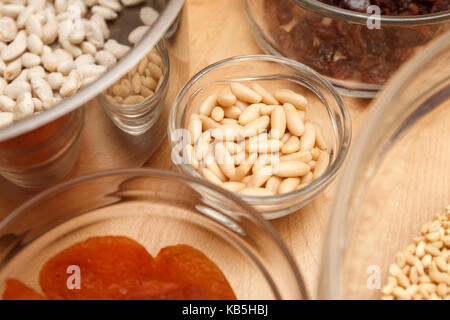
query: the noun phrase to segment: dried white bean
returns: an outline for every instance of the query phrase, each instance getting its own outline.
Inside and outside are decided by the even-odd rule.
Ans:
[[[17,32],[17,28],[16,23],[12,18],[8,17],[3,17],[1,18],[0,19],[0,41],[9,42],[13,40],[16,36]]]
[[[104,43],[104,49],[113,54],[117,59],[121,59],[130,49],[130,47],[129,46],[118,43],[115,39],[110,39]]]
[[[29,52],[27,52],[22,55],[21,60],[22,66],[26,67],[24,68],[29,68],[34,67],[40,65],[41,61],[41,60],[40,56]]]
[[[146,0],[121,0],[121,3],[125,6],[134,6],[139,4],[145,1]]]
[[[4,94],[5,94],[11,98],[16,99],[23,93],[27,92],[31,92],[31,88],[29,83],[25,81],[21,80],[15,80],[6,86],[4,90]]]
[[[116,57],[111,53],[110,52],[105,50],[101,50],[96,53],[95,58],[96,63],[108,68],[115,64],[117,61]]]
[[[20,74],[22,67],[20,58],[13,61],[6,65],[6,67],[4,71],[4,77],[7,81],[11,81],[13,80]]]
[[[62,86],[59,92],[62,97],[66,97],[71,95],[75,93],[80,87],[81,83],[81,77],[80,73],[76,70],[72,70],[69,75],[64,81]]]
[[[100,6],[96,5],[91,8],[91,11],[92,13],[101,15],[104,19],[109,20],[113,20],[117,18],[118,14],[113,10],[109,8],[102,6]]]
[[[16,120],[19,120],[32,116],[34,112],[34,104],[32,98],[32,96],[30,92],[24,92],[18,97],[16,107],[15,105],[14,115]]]
[[[149,28],[148,26],[140,26],[136,28],[129,34],[128,39],[128,41],[133,44],[137,44],[142,38]]]
[[[47,45],[51,44],[52,43],[58,38],[59,24],[56,20],[51,20],[46,23],[43,27],[42,32],[43,33],[42,38],[42,42]]]
[[[85,41],[81,44],[81,48],[83,52],[83,53],[88,54],[92,56],[96,56],[95,55],[97,51],[96,46],[90,42]]]
[[[102,33],[101,29],[96,22],[87,20],[85,23],[86,39],[91,43],[98,49],[103,47],[104,43],[103,33]]]
[[[10,112],[0,112],[0,128],[5,127],[11,124],[14,120],[14,113]]]
[[[5,95],[0,95],[0,110],[6,112],[13,112],[15,107],[16,103],[14,100],[9,97]]]
[[[26,49],[27,43],[27,39],[26,32],[22,30],[17,33],[17,34],[15,38],[7,47],[3,49],[1,53],[1,57],[5,62],[8,61],[12,60],[22,55]]]
[[[27,49],[32,53],[37,55],[41,55],[43,47],[43,43],[40,37],[39,37],[35,34],[31,34],[33,35],[28,36],[27,41]]]
[[[105,39],[109,38],[110,34],[110,32],[104,17],[98,14],[93,14],[90,19],[91,21],[96,23],[102,32],[104,39]]]
[[[145,25],[150,26],[159,18],[159,14],[157,11],[150,7],[144,7],[142,8],[141,8],[139,16],[140,16],[141,22]]]
[[[27,20],[26,23],[26,31],[28,35],[35,34],[42,38],[43,34],[42,26],[40,21],[39,20],[36,15],[30,15]]]

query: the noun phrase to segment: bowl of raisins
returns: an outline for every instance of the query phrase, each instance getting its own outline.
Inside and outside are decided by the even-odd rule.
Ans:
[[[423,47],[426,43],[450,29],[450,2],[445,0],[288,0],[246,0],[245,5],[248,21],[261,48],[267,53],[284,56],[302,62],[325,76],[345,95],[370,98],[374,97],[377,93],[401,65]]]

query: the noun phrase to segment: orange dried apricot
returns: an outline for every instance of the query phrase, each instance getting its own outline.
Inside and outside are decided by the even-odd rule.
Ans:
[[[131,239],[124,237],[108,236],[104,237],[95,237],[76,244],[64,250],[49,260],[41,269],[39,282],[44,292],[49,299],[121,299],[133,288],[148,280],[151,276],[152,271],[153,259],[143,246]],[[69,290],[66,282],[70,274],[66,274],[67,268],[72,265],[79,266],[81,274],[81,288]]]
[[[22,282],[18,280],[14,279],[7,279],[2,299],[5,300],[45,300],[46,298],[26,285]]]
[[[173,283],[157,281],[149,281],[144,283],[138,287],[134,288],[126,295],[125,299],[132,300],[206,300],[210,299],[210,294],[208,290],[200,286],[194,285],[185,285],[177,283]]]
[[[184,284],[188,284],[202,286],[211,293],[210,300],[235,300],[236,296],[224,275],[214,262],[213,262],[201,252],[188,245],[177,245],[164,248],[160,251],[158,255],[155,259],[155,269],[153,277],[161,281],[176,282]]]

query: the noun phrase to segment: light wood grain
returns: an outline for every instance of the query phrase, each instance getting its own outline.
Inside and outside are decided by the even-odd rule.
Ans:
[[[188,0],[185,6],[179,31],[176,38],[169,43],[172,70],[169,94],[161,121],[166,121],[168,111],[181,84],[202,68],[215,61],[237,55],[262,53],[255,41],[246,22],[240,0]],[[307,288],[311,295],[315,296],[321,253],[321,246],[326,229],[327,219],[334,194],[335,182],[327,190],[299,212],[273,222],[273,225],[280,234],[293,255],[304,276]],[[97,128],[87,126],[83,133],[82,149],[79,162],[72,177],[100,170],[130,166],[136,159],[127,158],[127,154],[134,152],[119,150],[112,154],[105,144],[98,140],[101,136]],[[12,186],[0,178],[0,219],[35,193]],[[176,170],[170,159],[170,149],[166,138],[164,138],[161,145],[145,165],[147,167],[171,170]],[[369,101],[349,98],[344,98],[350,111],[356,135],[363,123]],[[87,116],[102,118],[100,105],[94,101],[87,104]]]

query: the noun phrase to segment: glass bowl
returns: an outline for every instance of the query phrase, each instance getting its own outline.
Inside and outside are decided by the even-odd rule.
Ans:
[[[406,248],[419,235],[423,225],[437,214],[445,214],[445,209],[450,202],[450,32],[434,41],[420,54],[401,68],[374,102],[364,130],[350,152],[339,186],[329,224],[323,255],[320,289],[320,298],[343,299],[375,299],[381,296],[381,289],[386,283],[389,273],[389,266],[396,260],[396,253]]]
[[[15,138],[0,142],[0,175],[17,185],[25,188],[34,189],[43,188],[63,179],[69,174],[78,158],[79,145],[81,132],[84,124],[84,108],[82,107],[41,127]]]
[[[259,197],[237,194],[242,199],[259,211],[266,219],[275,219],[296,211],[304,206],[325,188],[335,177],[347,153],[351,137],[351,121],[347,110],[342,100],[332,86],[316,72],[308,67],[295,61],[280,57],[261,55],[232,57],[211,65],[202,70],[189,80],[180,92],[173,105],[169,119],[169,138],[172,148],[172,160],[177,166],[180,171],[190,176],[200,177],[202,176],[183,160],[182,152],[185,141],[183,131],[186,127],[191,113],[198,112],[200,102],[223,86],[233,81],[238,81],[244,84],[250,82],[257,82],[270,91],[280,88],[287,88],[304,95],[308,100],[308,113],[322,128],[330,153],[330,164],[326,172],[320,177],[309,185],[291,193],[273,196]]]
[[[100,102],[111,119],[116,126],[125,132],[132,135],[140,135],[148,131],[158,120],[165,102],[167,94],[168,85],[170,70],[170,63],[167,49],[163,40],[161,40],[155,47],[162,61],[160,66],[162,75],[154,90],[154,93],[143,101],[137,104],[118,104],[113,98],[108,96],[107,92],[103,92],[100,96]],[[138,69],[141,61],[131,70]]]
[[[75,179],[46,190],[18,208],[0,223],[0,293],[7,278],[16,278],[39,291],[38,275],[43,263],[56,253],[72,244],[94,236],[119,235],[129,237],[139,242],[154,256],[165,246],[180,244],[188,244],[203,252],[222,270],[239,299],[299,299],[307,297],[300,274],[292,258],[277,234],[261,216],[237,197],[199,179],[180,176],[174,173],[145,169],[130,169],[100,173]]]
[[[409,16],[393,16],[377,15],[375,10],[368,13],[357,12],[339,8],[314,0],[245,0],[245,8],[250,26],[260,47],[269,54],[284,56],[297,60],[309,66],[328,78],[332,84],[336,86],[342,94],[359,97],[374,97],[399,66],[421,48],[427,42],[450,29],[450,11],[425,15]]]

